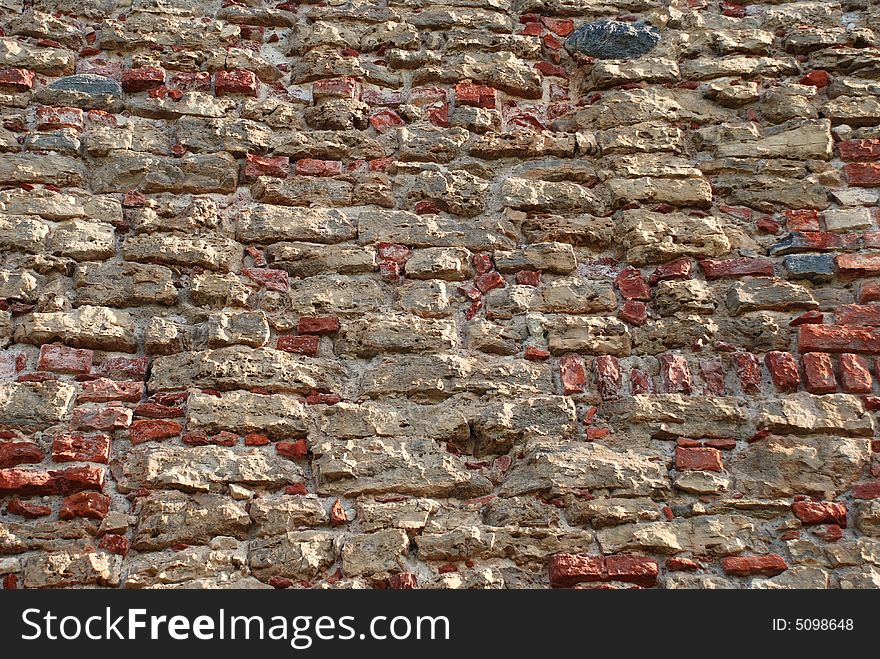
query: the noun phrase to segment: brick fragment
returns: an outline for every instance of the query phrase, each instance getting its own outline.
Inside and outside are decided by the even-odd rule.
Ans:
[[[803,355],[802,360],[804,371],[805,386],[808,392],[815,394],[825,394],[837,392],[837,385],[834,373],[834,366],[830,355],[826,353],[814,352]]]
[[[765,362],[772,381],[778,392],[791,393],[797,391],[800,381],[800,377],[797,362],[793,356],[789,353],[778,351],[770,351],[765,356]]]
[[[732,556],[723,558],[721,562],[722,568],[726,574],[734,576],[775,576],[789,569],[783,557],[776,554],[770,554],[762,556]]]

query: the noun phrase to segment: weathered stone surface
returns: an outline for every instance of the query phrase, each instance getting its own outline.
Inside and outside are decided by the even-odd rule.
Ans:
[[[123,582],[124,588],[221,588],[268,587],[250,577],[246,548],[243,544],[228,536],[217,536],[207,546],[186,548],[180,551],[168,550],[146,554],[131,560],[127,575]]]
[[[201,494],[189,495],[181,492],[170,491],[153,493],[139,501],[138,520],[132,547],[139,550],[162,549],[182,543],[189,544],[204,544],[219,535],[243,538],[251,522],[244,506],[225,497],[211,494]]]
[[[133,263],[82,263],[76,269],[74,280],[78,303],[85,305],[122,307],[152,304],[172,305],[177,301],[178,293],[174,284],[172,271],[167,267],[155,265],[144,265]]]
[[[73,386],[66,383],[48,381],[27,383],[9,382],[0,383],[0,427],[7,429],[23,428],[28,429],[38,429],[50,426],[67,418],[71,411],[76,392]]]
[[[704,516],[668,521],[622,525],[597,531],[597,539],[603,552],[610,553],[621,551],[646,551],[668,554],[687,552],[702,555],[709,554],[720,556],[740,553],[744,551],[760,551],[764,545],[757,535],[758,525],[753,519],[740,515],[720,516]]]
[[[221,491],[226,484],[257,485],[279,487],[289,484],[303,482],[301,468],[288,459],[278,458],[254,448],[237,451],[219,446],[182,447],[162,444],[147,443],[135,447],[110,464],[120,490],[129,491],[142,487],[176,489],[191,492]]]
[[[129,352],[134,352],[137,346],[135,336],[135,327],[130,315],[126,312],[96,306],[84,305],[70,312],[34,313],[26,318],[16,329],[15,335],[16,341],[38,345],[55,341],[60,341],[72,347]]]
[[[274,576],[299,579],[312,579],[335,562],[338,553],[335,546],[334,537],[329,533],[317,531],[290,531],[284,534],[261,540],[255,540],[250,543],[248,557],[252,573],[258,578],[267,580]]]
[[[565,42],[566,49],[600,59],[627,59],[642,56],[654,48],[660,42],[660,33],[656,28],[642,24],[608,20],[604,19],[585,24],[573,32]]]
[[[151,391],[185,388],[189,386],[205,387],[225,390],[258,386],[273,392],[307,393],[312,390],[337,391],[342,389],[345,370],[342,365],[302,359],[286,352],[267,348],[255,349],[237,346],[215,350],[208,350],[161,357],[154,360],[148,385]]]
[[[340,211],[328,209],[305,209],[266,205],[258,205],[241,216],[237,221],[236,230],[236,238],[243,242],[274,242],[286,240],[320,243],[335,243],[353,239],[356,234],[355,224],[350,217]]]
[[[726,437],[735,436],[742,432],[748,417],[740,399],[710,396],[704,397],[690,397],[679,394],[637,394],[630,400],[610,404],[608,413],[615,416],[620,415],[631,428],[645,432],[655,437],[666,439],[673,439],[680,436],[692,438],[703,437]]]
[[[348,576],[359,576],[399,570],[402,562],[402,557],[408,549],[409,541],[405,531],[398,529],[388,529],[373,533],[363,534],[354,534],[347,537],[342,547],[341,555],[343,572]]]
[[[475,251],[512,248],[515,244],[510,237],[513,233],[513,228],[505,220],[478,220],[462,221],[433,216],[420,216],[404,211],[388,211],[373,210],[361,212],[358,216],[358,239],[361,244],[384,242],[398,243],[413,247],[447,247],[460,246]]]
[[[234,192],[237,182],[237,169],[234,159],[227,154],[209,155],[189,155],[179,159],[155,156],[151,154],[119,151],[113,153],[109,163],[100,167],[95,171],[92,183],[95,191],[103,193],[120,192],[137,189],[145,193],[172,192],[197,194],[215,192]]]
[[[489,481],[478,473],[467,470],[461,460],[446,452],[434,441],[412,438],[387,438],[371,437],[352,441],[326,440],[311,447],[315,457],[313,464],[319,494],[353,496],[393,492],[421,496],[478,496],[487,493],[491,488]]]
[[[670,483],[664,464],[656,458],[630,450],[616,450],[596,444],[573,444],[539,444],[527,453],[523,460],[515,465],[499,491],[502,496],[513,496],[542,491],[563,491],[584,488],[591,490],[607,490],[612,495],[644,496],[658,494],[669,489]]]
[[[447,320],[424,319],[416,316],[401,314],[388,314],[375,317],[367,316],[348,323],[342,329],[336,350],[343,354],[349,353],[364,357],[369,357],[381,353],[440,352],[454,348],[459,344],[454,322]]]
[[[559,316],[548,332],[549,347],[552,353],[557,354],[576,352],[588,354],[626,356],[630,353],[632,343],[630,332],[626,324],[612,317],[593,317]]]
[[[312,496],[286,496],[279,498],[260,498],[253,501],[249,507],[249,513],[256,529],[256,536],[261,537],[276,536],[298,527],[308,527],[323,526],[329,523],[329,517],[318,499]]]
[[[229,271],[235,269],[241,262],[243,251],[242,246],[229,238],[217,234],[187,235],[176,233],[153,233],[139,235],[127,238],[122,247],[122,254],[127,260],[139,262],[155,262],[187,267],[198,266],[215,270]]]
[[[831,499],[849,488],[869,459],[869,442],[863,439],[851,438],[842,438],[829,442],[827,438],[818,438],[787,436],[771,436],[764,440],[753,443],[733,459],[728,467],[735,476],[737,490],[751,496],[765,497],[780,496],[791,496],[797,492]]]
[[[626,249],[626,259],[636,265],[642,265],[667,261],[683,256],[690,256],[699,258],[720,256],[730,250],[730,243],[717,219],[712,217],[695,218],[681,214],[661,214],[640,210],[624,211],[624,217],[616,232],[616,241]]]
[[[25,588],[55,588],[71,586],[96,585],[101,586],[116,586],[120,583],[122,557],[103,551],[84,553],[67,553],[47,554],[28,561],[23,575]]]
[[[261,395],[243,391],[230,391],[218,396],[200,393],[192,393],[187,400],[187,428],[192,429],[202,429],[211,434],[225,430],[245,434],[252,432],[260,432],[279,438],[306,434],[308,425],[308,415],[303,405],[295,397],[280,394],[272,395]]]
[[[763,405],[759,413],[758,423],[772,432],[781,434],[788,433],[797,434],[826,433],[853,436],[872,436],[874,429],[874,423],[872,417],[864,411],[861,401],[857,397],[846,394],[834,394],[826,396],[817,396],[804,392],[781,399],[769,401]]]
[[[817,308],[818,304],[810,291],[802,286],[777,279],[769,278],[753,278],[749,277],[736,282],[729,290],[726,299],[727,306],[732,315],[739,315],[743,313],[762,310],[783,311],[798,309],[812,309]]]

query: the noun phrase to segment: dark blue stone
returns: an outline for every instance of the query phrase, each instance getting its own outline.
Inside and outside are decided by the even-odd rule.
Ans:
[[[92,74],[80,74],[64,77],[59,79],[50,84],[49,88],[56,91],[64,91],[77,92],[89,95],[109,95],[115,97],[122,97],[122,90],[120,84],[114,80],[103,76]]]
[[[566,50],[577,52],[600,59],[630,59],[640,57],[654,48],[660,42],[660,32],[655,28],[644,24],[607,20],[603,19],[586,24],[574,31],[565,42]]]
[[[815,281],[826,281],[832,279],[835,274],[835,256],[831,254],[793,254],[785,257],[784,265],[790,277],[797,279],[807,279]]]

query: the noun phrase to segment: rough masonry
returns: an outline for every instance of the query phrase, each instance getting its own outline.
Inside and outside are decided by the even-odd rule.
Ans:
[[[127,588],[880,588],[880,134],[880,4],[863,0],[723,2],[704,0],[332,0],[318,3],[253,0],[4,0],[0,13],[0,576],[3,588],[90,587]]]

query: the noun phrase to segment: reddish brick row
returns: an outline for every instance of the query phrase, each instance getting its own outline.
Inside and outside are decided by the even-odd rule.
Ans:
[[[592,556],[581,554],[560,553],[551,557],[548,564],[549,579],[551,587],[567,587],[586,582],[602,582],[617,581],[636,584],[640,586],[651,587],[655,585],[659,572],[658,563],[650,558],[632,555]]]

